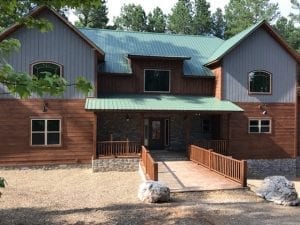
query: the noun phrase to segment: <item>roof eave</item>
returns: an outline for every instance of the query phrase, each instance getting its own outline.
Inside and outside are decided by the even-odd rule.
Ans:
[[[35,17],[42,13],[44,10],[48,10],[50,11],[60,20],[66,25],[90,46],[97,51],[97,53],[103,57],[104,59],[105,55],[105,52],[97,46],[91,41],[81,32],[76,28],[68,21],[60,15],[54,10],[47,6],[41,6],[34,9],[24,17]],[[0,34],[0,41],[2,41],[8,36],[14,32],[18,29],[24,26],[24,24],[15,23],[6,29],[1,33]]]

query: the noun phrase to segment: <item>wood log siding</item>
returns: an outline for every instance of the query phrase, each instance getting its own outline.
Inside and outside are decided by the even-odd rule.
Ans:
[[[0,165],[11,164],[34,164],[57,163],[67,163],[90,162],[93,154],[93,129],[95,117],[93,113],[84,111],[85,100],[45,100],[48,104],[48,112],[42,112],[43,100],[22,100],[4,99],[0,101],[1,106],[0,109]],[[60,118],[62,122],[61,147],[52,147],[30,146],[30,118]]]
[[[231,157],[225,156],[214,152],[210,148],[210,150],[193,145],[189,145],[189,153],[190,160],[203,166],[213,171],[239,183],[244,187],[248,186],[247,185],[247,162],[244,160],[238,160],[234,159]]]
[[[99,157],[104,156],[116,156],[114,157],[123,156],[135,156],[140,154],[140,143],[127,140],[125,141],[106,141],[98,142],[97,145],[97,154]]]
[[[240,159],[265,159],[288,158],[292,158],[297,150],[295,144],[295,136],[296,128],[295,124],[296,116],[295,110],[296,104],[285,103],[287,104],[279,103],[266,103],[267,113],[265,116],[259,108],[260,103],[235,103],[245,110],[243,113],[233,113],[230,118],[229,145],[229,154],[235,158]],[[252,117],[255,118],[270,118],[272,122],[271,130],[272,128],[271,134],[248,134],[248,119]]]
[[[133,59],[131,63],[133,74],[131,75],[103,74],[99,73],[98,80],[98,95],[104,94],[129,93],[144,93],[144,69],[157,69],[170,70],[171,72],[170,77],[171,75],[171,94],[183,94],[192,95],[213,96],[215,95],[214,91],[215,79],[213,78],[185,77],[183,76],[182,67],[182,61],[166,60],[156,60],[150,59],[144,60],[140,59]]]
[[[145,172],[149,179],[156,181],[158,181],[158,163],[154,161],[154,160],[151,155],[148,149],[144,146],[142,146],[141,155],[141,161],[143,165],[144,172]]]

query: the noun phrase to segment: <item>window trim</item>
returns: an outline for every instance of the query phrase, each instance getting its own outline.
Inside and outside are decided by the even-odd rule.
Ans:
[[[36,65],[44,63],[53,64],[59,66],[60,70],[60,77],[64,77],[64,69],[63,65],[54,61],[51,61],[43,60],[41,61],[35,61],[30,64],[29,72],[31,76],[32,75],[33,77],[33,67]]]
[[[144,93],[170,93],[171,91],[171,70],[169,69],[160,69],[154,68],[156,69],[146,68],[148,69],[144,69]],[[168,71],[169,73],[169,90],[167,91],[147,91],[145,90],[146,86],[146,81],[145,76],[146,76],[145,74],[147,70],[158,71]]]
[[[44,148],[51,147],[61,147],[62,145],[62,119],[60,118],[43,118],[33,117],[35,118],[30,118],[30,146],[33,147],[46,147]],[[58,133],[57,131],[53,132],[53,131],[48,132],[47,129],[48,123],[46,122],[45,129],[42,133],[42,131],[32,131],[32,121],[34,121],[35,120],[42,120],[46,121],[50,120],[59,120],[59,142],[61,143],[57,144],[46,144],[47,142],[47,134],[50,133]],[[45,144],[38,144],[36,145],[32,144],[32,134],[34,133],[41,133],[45,134]]]
[[[268,117],[267,118],[259,117],[251,117],[249,118],[248,119],[248,134],[271,134],[272,132],[272,118]],[[263,120],[268,120],[269,122],[269,132],[261,132],[261,127],[262,129],[261,121]],[[258,127],[259,131],[257,132],[250,132],[250,121],[258,121]]]
[[[273,83],[272,79],[273,75],[271,72],[264,70],[253,70],[247,73],[249,74],[247,76],[248,80],[248,94],[251,95],[272,95],[272,89],[273,91],[272,87]],[[251,92],[250,87],[250,73],[254,73],[256,72],[262,72],[268,74],[270,77],[270,91],[268,92]]]

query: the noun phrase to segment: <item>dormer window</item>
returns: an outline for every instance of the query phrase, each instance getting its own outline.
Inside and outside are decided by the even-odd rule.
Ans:
[[[147,92],[170,92],[170,71],[168,70],[154,70],[146,69],[144,72],[144,91]]]
[[[62,76],[62,65],[52,62],[37,62],[33,64],[32,64],[31,68],[32,74],[39,78],[43,78],[48,74],[60,76]]]
[[[264,71],[253,71],[248,74],[248,78],[249,94],[271,94],[271,73]]]

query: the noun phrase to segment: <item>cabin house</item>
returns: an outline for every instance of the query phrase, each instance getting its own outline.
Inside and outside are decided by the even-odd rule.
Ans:
[[[94,91],[86,97],[70,86],[61,98],[48,96],[41,98],[34,96],[24,101],[9,93],[0,95],[0,165],[66,163],[83,163],[105,154],[108,144],[113,141],[119,143],[119,147],[126,143],[135,152],[142,144],[153,150],[186,151],[187,144],[196,143],[212,145],[224,154],[248,161],[249,169],[254,174],[263,171],[292,175],[296,174],[297,158],[300,154],[299,143],[299,132],[297,84],[299,57],[273,29],[267,22],[262,21],[252,26],[226,41],[210,36],[181,35],[148,33],[83,28],[77,29],[54,11],[46,7],[39,7],[32,12],[30,16],[48,19],[54,26],[52,31],[44,33],[16,24],[0,34],[0,41],[7,38],[17,38],[21,43],[21,49],[6,58],[16,71],[26,72],[37,76],[44,71],[56,72],[71,83],[79,74],[94,84]],[[5,86],[0,86],[0,92],[7,93]]]

